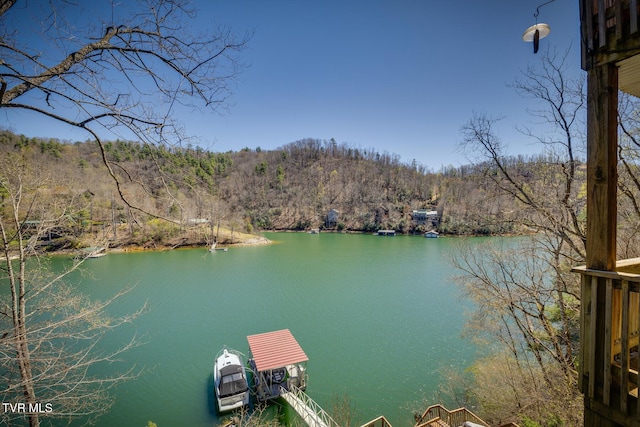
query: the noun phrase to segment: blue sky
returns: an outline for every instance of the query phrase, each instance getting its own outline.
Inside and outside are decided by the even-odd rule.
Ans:
[[[524,30],[535,23],[534,12],[543,1],[515,0],[476,0],[456,1],[416,0],[328,0],[324,1],[292,0],[202,0],[195,3],[198,12],[193,28],[205,28],[213,24],[226,25],[239,34],[249,31],[255,33],[241,59],[249,65],[236,82],[229,112],[222,115],[208,112],[178,111],[178,117],[188,134],[194,136],[204,146],[215,151],[239,150],[245,147],[272,149],[303,138],[334,139],[340,143],[399,155],[403,162],[415,161],[437,171],[443,166],[470,163],[457,146],[461,138],[460,129],[475,112],[504,117],[497,130],[512,154],[526,154],[541,151],[531,140],[515,131],[516,124],[532,124],[525,109],[533,107],[530,100],[523,99],[507,86],[527,67],[539,61],[540,53],[534,56],[532,45],[521,40]],[[578,1],[556,0],[540,8],[539,21],[551,25],[551,35],[541,41],[541,50],[550,47],[563,51],[572,45],[570,60],[576,76],[580,74]],[[87,139],[62,126],[35,126],[33,117],[4,113],[0,117],[12,131],[30,136],[57,137],[63,139]]]

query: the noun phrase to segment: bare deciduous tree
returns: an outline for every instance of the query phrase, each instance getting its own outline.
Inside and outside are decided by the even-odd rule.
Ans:
[[[75,3],[55,1],[39,4],[8,0],[0,2],[0,112],[30,114],[81,130],[100,147],[103,162],[115,182],[121,199],[132,208],[140,207],[123,190],[123,183],[134,182],[134,176],[107,155],[104,139],[114,137],[137,140],[144,144],[176,146],[184,140],[184,134],[171,116],[176,107],[203,108],[217,111],[225,108],[232,84],[242,67],[238,56],[249,37],[236,38],[227,28],[217,28],[208,34],[194,34],[187,21],[196,14],[183,0],[151,0],[131,3],[122,11],[110,2]],[[90,302],[78,295],[64,280],[79,264],[61,272],[49,272],[43,259],[33,256],[39,238],[53,227],[63,227],[72,205],[67,202],[42,204],[51,185],[46,173],[16,157],[7,156],[0,167],[0,224],[4,276],[9,294],[0,298],[0,392],[3,403],[21,405],[16,416],[26,418],[32,427],[40,424],[42,410],[49,417],[68,417],[98,415],[110,406],[106,393],[112,385],[135,374],[129,370],[111,377],[96,377],[91,375],[97,364],[114,361],[121,352],[136,344],[135,339],[103,354],[98,347],[101,337],[110,330],[135,317],[138,313],[119,319],[106,318],[105,309],[112,301]],[[13,422],[11,411],[3,411],[2,422]]]
[[[628,94],[619,93],[619,126],[621,133],[618,146],[619,166],[618,186],[620,194],[618,206],[618,212],[620,216],[618,236],[618,252],[621,258],[632,258],[640,255],[638,250],[640,238],[640,113],[640,100]]]
[[[544,414],[551,414],[548,408],[580,407],[573,404],[578,400],[576,385],[576,360],[579,296],[565,292],[563,296],[564,314],[560,314],[561,306],[558,302],[558,292],[554,284],[556,267],[547,253],[542,251],[535,240],[524,239],[517,242],[507,241],[504,246],[488,245],[472,248],[459,248],[453,265],[460,271],[459,281],[467,298],[474,302],[475,309],[466,332],[484,347],[490,349],[489,354],[475,365],[473,370],[477,383],[471,392],[482,406],[484,415],[493,422],[506,420],[496,418],[496,414],[525,415],[541,421]],[[491,384],[485,382],[492,372],[498,380]],[[502,358],[504,371],[498,372],[495,365]],[[561,415],[570,419],[577,414],[567,412]],[[511,397],[507,400],[500,396],[505,393]],[[566,329],[573,335],[567,338]]]
[[[478,153],[485,169],[485,178],[499,194],[506,195],[518,202],[516,210],[509,215],[509,220],[532,232],[531,239],[517,250],[513,247],[483,256],[472,253],[458,259],[456,265],[463,273],[460,278],[463,287],[478,305],[476,315],[471,322],[471,327],[487,331],[497,338],[514,361],[512,374],[525,378],[538,379],[545,390],[538,405],[575,399],[577,331],[579,303],[578,278],[569,272],[570,268],[585,260],[585,224],[586,195],[582,187],[585,171],[579,161],[579,154],[585,145],[581,130],[581,119],[584,114],[584,79],[568,79],[566,55],[545,52],[539,66],[527,69],[513,86],[519,93],[536,101],[541,109],[529,112],[543,126],[536,131],[526,127],[522,132],[544,146],[545,154],[534,163],[524,164],[506,156],[505,145],[498,137],[494,128],[498,121],[485,115],[477,115],[462,128],[464,138],[463,145],[470,151]],[[525,407],[514,407],[513,411],[526,414]]]
[[[132,206],[136,206],[122,190],[121,183],[132,179],[128,172],[107,156],[103,142],[105,136],[136,140],[146,144],[166,144],[174,147],[186,137],[171,116],[176,107],[203,108],[218,111],[226,108],[232,83],[242,68],[238,54],[247,43],[248,37],[236,38],[229,29],[219,28],[208,34],[196,34],[191,31],[187,20],[197,13],[183,0],[151,0],[131,3],[122,11],[114,3],[78,4],[52,1],[45,8],[11,0],[2,3],[0,11],[0,109],[36,114],[83,131],[100,146],[104,162],[117,185],[122,199]],[[70,16],[77,16],[81,12],[90,17],[79,30]],[[101,19],[94,11],[107,6],[112,14]],[[30,21],[25,21],[26,12],[35,17]],[[91,11],[78,9],[91,6]]]
[[[90,301],[65,280],[81,265],[82,259],[63,271],[49,268],[48,260],[36,256],[37,246],[47,243],[49,233],[68,226],[68,217],[73,214],[70,204],[50,200],[63,197],[53,195],[47,200],[47,189],[52,188],[54,183],[18,156],[8,156],[0,162],[0,220],[1,252],[3,263],[1,282],[5,284],[0,304],[0,396],[3,403],[13,405],[13,409],[3,408],[1,421],[9,425],[18,419],[26,418],[31,426],[39,426],[41,415],[51,419],[82,417],[89,419],[104,412],[110,405],[108,390],[117,383],[137,375],[132,369],[102,377],[90,373],[104,363],[115,362],[120,354],[138,343],[135,336],[121,346],[107,350],[100,347],[101,339],[110,331],[135,318],[140,312],[119,318],[107,317],[105,310],[121,293],[110,299],[99,302]],[[28,221],[37,215],[38,221]]]

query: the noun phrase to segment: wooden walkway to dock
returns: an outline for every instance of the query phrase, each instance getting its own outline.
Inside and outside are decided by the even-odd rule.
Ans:
[[[339,427],[337,423],[333,420],[329,414],[325,411],[312,399],[301,390],[295,386],[291,386],[289,391],[283,388],[280,391],[280,396],[289,403],[289,404],[309,427]]]

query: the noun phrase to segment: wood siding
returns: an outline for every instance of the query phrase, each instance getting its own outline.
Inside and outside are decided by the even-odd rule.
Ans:
[[[579,0],[580,10],[582,49],[582,69],[587,70],[606,63],[615,63],[639,53],[638,47],[640,36],[640,32],[638,26],[640,18],[639,0]]]

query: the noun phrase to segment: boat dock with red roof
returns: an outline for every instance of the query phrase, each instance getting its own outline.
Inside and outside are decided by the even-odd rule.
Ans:
[[[288,391],[294,387],[302,390],[306,388],[307,375],[306,368],[307,356],[289,330],[282,330],[247,336],[251,355],[249,362],[254,374],[254,383],[257,397],[261,402],[279,397],[283,391]]]

